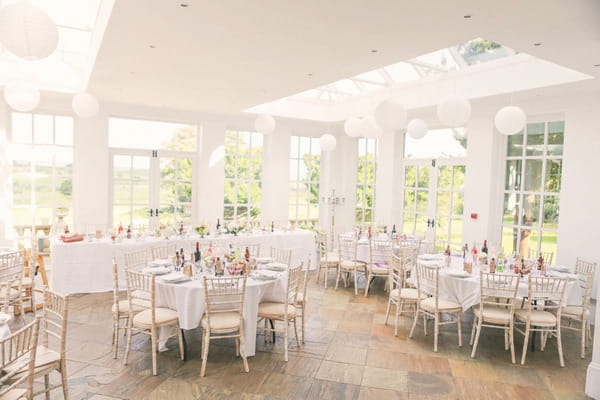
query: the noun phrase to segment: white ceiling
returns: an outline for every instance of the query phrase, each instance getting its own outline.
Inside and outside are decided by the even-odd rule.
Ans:
[[[115,2],[88,86],[101,100],[206,112],[235,112],[383,66],[412,58],[425,53],[480,37],[596,77],[600,76],[600,45],[600,3],[596,0],[551,0],[457,1],[307,0],[294,3],[274,0],[238,1],[178,0],[129,0]],[[600,91],[597,78],[586,85]],[[183,2],[190,5],[186,8],[179,6]]]

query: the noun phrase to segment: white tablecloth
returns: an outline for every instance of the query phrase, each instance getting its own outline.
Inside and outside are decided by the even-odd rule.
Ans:
[[[52,241],[51,251],[52,261],[51,288],[58,293],[64,295],[79,293],[107,292],[113,290],[112,265],[112,259],[115,258],[119,266],[124,266],[124,253],[139,250],[146,248],[149,253],[152,247],[174,243],[179,248],[183,247],[186,252],[197,242],[204,244],[213,243],[213,247],[218,247],[226,251],[229,243],[241,242],[246,243],[260,243],[261,256],[269,256],[270,247],[292,249],[292,266],[311,259],[311,270],[316,267],[314,232],[304,230],[297,230],[287,232],[281,231],[251,234],[241,234],[235,237],[229,235],[211,236],[202,239],[198,236],[191,236],[187,238],[176,237],[169,240],[150,237],[143,240],[126,239],[119,243],[113,243],[108,239],[104,239],[71,243],[63,243],[57,240]],[[125,289],[125,280],[122,267],[120,268],[119,281],[121,289]]]
[[[464,278],[453,276],[448,274],[448,270],[463,271],[463,261],[461,257],[452,257],[450,268],[441,268],[439,278],[439,288],[440,298],[453,301],[461,305],[464,311],[479,303],[480,297],[480,277],[478,268],[474,266],[471,276]],[[581,305],[583,292],[577,280],[572,280],[567,282],[563,301],[565,305]],[[527,276],[521,279],[517,293],[517,297],[526,297],[528,293],[528,281]],[[424,260],[419,257],[419,263],[427,265],[444,265],[443,259],[433,260]]]
[[[185,329],[193,329],[199,326],[206,306],[203,280],[198,280],[175,284],[164,283],[157,279],[157,289],[156,298],[157,306],[177,310],[179,316],[180,328]],[[245,295],[244,310],[244,321],[246,356],[255,356],[258,307],[259,303],[267,301],[284,301],[286,292],[287,273],[280,273],[279,279],[267,281],[248,278]]]

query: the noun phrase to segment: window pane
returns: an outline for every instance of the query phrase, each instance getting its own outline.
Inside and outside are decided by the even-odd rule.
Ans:
[[[564,121],[559,121],[555,122],[548,122],[548,155],[553,155],[557,156],[563,154],[564,130]]]
[[[427,212],[428,210],[428,192],[423,190],[419,190],[418,192],[417,190],[417,211],[420,212]]]
[[[558,233],[556,232],[542,232],[541,251],[546,252],[550,252],[554,254],[556,254],[557,250],[557,243]],[[556,261],[556,259],[554,256],[554,261]]]
[[[516,244],[518,232],[518,228],[506,227],[502,227],[502,246],[504,250],[505,255],[511,254],[516,251]]]
[[[249,198],[248,183],[243,181],[238,181],[237,190],[237,200],[238,204],[245,204],[249,203]]]
[[[259,205],[261,202],[262,197],[261,184],[260,182],[253,182],[250,184],[251,192],[251,197],[250,199],[251,203]]]
[[[227,204],[233,204],[236,202],[235,197],[235,183],[232,181],[225,181],[224,186],[224,203]]]
[[[520,195],[513,193],[506,193],[504,196],[504,205],[503,220],[503,224],[512,225],[519,225],[519,199]]]
[[[109,147],[126,148],[145,149],[150,150],[155,149],[189,151],[197,151],[197,126],[171,122],[117,118],[110,117],[109,120],[109,137],[108,139]]]
[[[450,222],[449,218],[443,217],[437,217],[436,222],[436,240],[448,241],[449,239],[449,234],[448,234],[450,226]]]
[[[418,187],[423,188],[428,188],[429,184],[429,167],[418,167]]]
[[[138,180],[149,180],[150,159],[147,157],[132,157],[133,161],[133,165],[132,178]]]
[[[514,156],[522,156],[523,148],[523,139],[524,137],[522,133],[508,136],[507,141],[507,156],[511,157]]]
[[[55,116],[55,144],[59,145],[72,146],[73,144],[73,118],[69,117],[61,116]]]
[[[543,225],[543,228],[548,229],[558,229],[559,207],[559,196],[545,196],[544,199]]]
[[[467,153],[467,139],[463,131],[456,129],[445,128],[441,129],[430,129],[423,138],[418,139],[414,139],[408,135],[405,135],[405,139],[404,154],[406,159],[429,159],[459,157],[466,157]]]
[[[34,114],[34,144],[53,144],[53,117],[50,115],[46,115]]]
[[[409,166],[405,167],[405,186],[410,187],[414,187],[416,184],[416,167],[414,166]]]
[[[525,176],[524,189],[522,190],[528,191],[541,192],[542,172],[542,160],[525,160]]]
[[[409,210],[414,211],[415,205],[415,190],[405,190],[404,193],[404,210]]]
[[[178,195],[177,201],[183,203],[190,203],[192,200],[192,186],[191,182],[179,182],[177,185],[177,197]]]
[[[464,194],[459,192],[453,192],[452,216],[453,215],[462,215],[464,211]]]
[[[12,112],[12,143],[32,143],[32,114],[24,113]]]
[[[464,188],[465,174],[466,167],[463,165],[459,166],[454,166],[454,175],[453,180],[454,190],[463,190]]]
[[[56,203],[59,205],[72,205],[72,178],[61,178],[56,180],[56,185],[55,189],[57,196]]]
[[[521,232],[521,239],[519,253],[520,254],[525,257],[529,257],[530,251],[532,255],[537,255],[538,253],[539,231],[535,230],[523,229]]]
[[[131,185],[129,181],[119,182],[121,181],[115,181],[113,184],[113,203],[130,203],[131,199]]]
[[[131,179],[131,156],[125,156],[115,155],[113,158],[113,177],[116,179]]]
[[[290,157],[293,158],[298,158],[299,156],[299,139],[301,139],[297,136],[291,136],[290,139]]]
[[[161,181],[160,186],[160,203],[167,204],[171,204],[175,202],[175,182],[169,181]]]
[[[547,159],[546,164],[546,168],[545,185],[544,187],[546,192],[560,192],[561,184],[562,163],[562,159]]]
[[[523,197],[523,218],[522,225],[529,226],[536,226],[539,220],[540,202],[540,195],[525,194]]]
[[[409,213],[405,212],[403,218],[403,225],[402,232],[408,234],[413,234],[414,232],[415,213]]]
[[[53,206],[53,192],[52,177],[36,177],[34,187],[35,185],[35,204],[39,206]]]
[[[544,153],[544,143],[545,123],[531,123],[527,125],[527,137],[526,156],[542,156]]]
[[[451,192],[447,192],[439,191],[437,195],[437,214],[440,215],[450,215],[450,204]]]
[[[438,181],[438,189],[451,189],[452,185],[452,167],[450,166],[442,166],[439,168]]]
[[[72,175],[73,173],[73,152],[72,148],[68,147],[55,147],[54,151],[55,155],[55,170],[57,175],[61,176]]]
[[[463,236],[463,219],[459,219],[453,218],[455,219],[451,219],[451,233],[450,240],[452,243],[461,244],[463,241],[462,234]]]
[[[233,219],[234,213],[234,207],[230,206],[225,206],[224,209],[224,219],[229,220]]]
[[[428,219],[426,215],[418,214],[416,216],[416,223],[415,234],[421,236],[426,232],[427,228],[427,219]]]
[[[30,177],[22,176],[13,176],[13,205],[32,205],[32,181]]]
[[[522,160],[506,160],[506,167],[505,190],[521,190],[521,176]]]
[[[369,207],[373,207],[374,206],[374,202],[375,188],[373,185],[367,185],[365,188],[365,206]]]

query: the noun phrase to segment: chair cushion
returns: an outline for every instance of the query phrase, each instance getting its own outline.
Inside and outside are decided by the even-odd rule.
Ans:
[[[328,253],[327,257],[322,257],[320,260],[321,263],[335,264],[339,263],[339,255],[337,254]]]
[[[24,287],[29,287],[32,285],[32,281],[31,277],[23,277],[21,280],[21,286]],[[15,284],[11,286],[13,287],[17,287],[19,285]]]
[[[303,305],[304,303],[304,293],[302,292],[298,292],[297,294],[296,303],[300,305]]]
[[[157,307],[155,310],[155,320],[156,326],[162,326],[169,325],[177,323],[178,319],[178,315],[176,311],[166,308]],[[147,309],[134,316],[133,321],[133,325],[144,328],[150,328],[152,325],[152,309]]]
[[[457,311],[462,310],[462,307],[457,303],[449,300],[439,299],[438,302],[438,311],[443,312],[453,311]],[[435,310],[435,297],[429,297],[421,301],[420,306],[424,309],[431,312]]]
[[[126,300],[120,300],[118,303],[118,309],[120,314],[128,314],[129,312],[129,302]],[[136,313],[148,308],[152,305],[148,304],[148,306],[144,306],[134,303],[132,304],[133,308],[133,312]],[[117,304],[113,304],[112,308],[112,312],[115,313],[117,310]]]
[[[26,398],[27,391],[26,389],[22,389],[16,388],[17,389],[12,389],[10,390],[6,393],[1,396],[0,395],[0,400],[15,400],[23,398]]]
[[[35,373],[37,373],[54,363],[59,363],[61,358],[59,353],[41,345],[36,348]],[[14,375],[14,379],[18,379],[22,374],[27,372],[28,365],[18,364],[20,365],[12,365],[2,370],[2,372],[9,373],[13,371],[18,367],[20,367],[19,371]],[[30,359],[28,353],[22,360],[26,360]]]
[[[389,265],[385,264],[374,263],[369,265],[369,269],[372,275],[387,275],[389,271]]]
[[[18,290],[19,289],[10,288],[8,293],[8,297],[11,299],[18,298],[20,294]],[[0,299],[6,298],[7,296],[7,287],[4,287],[0,288]]]
[[[418,290],[414,288],[404,288],[398,289],[398,288],[391,291],[390,296],[394,299],[398,299],[412,301],[416,301],[418,297]],[[421,299],[425,299],[426,296],[422,295],[421,294]]]
[[[296,309],[293,305],[289,304],[282,303],[276,302],[265,302],[259,304],[258,316],[262,318],[266,317],[267,318],[280,319],[284,317],[285,312],[285,308],[287,305],[287,312],[288,316],[296,316]]]
[[[239,329],[240,323],[240,317],[239,313],[235,312],[224,312],[220,313],[215,313],[211,314],[210,319],[210,329],[215,330],[235,330]],[[202,327],[207,329],[208,325],[208,319],[205,313],[202,319]]]
[[[416,287],[416,278],[412,277],[408,277],[405,282],[407,286]]]
[[[488,322],[502,324],[508,324],[511,319],[510,309],[499,307],[493,306],[484,306],[483,311],[483,321]],[[473,307],[473,312],[476,317],[480,319],[481,312],[480,307],[481,306],[477,305]]]
[[[583,313],[583,307],[581,306],[564,306],[566,307],[562,307],[562,314],[567,317],[578,317],[580,318]],[[586,310],[585,313],[586,316],[589,317],[589,310]]]
[[[340,267],[344,269],[351,269],[362,268],[366,266],[366,263],[358,261],[344,260],[340,262]]]
[[[545,325],[552,326],[556,325],[556,316],[550,312],[546,311],[538,310],[532,310],[530,320],[532,325]],[[518,320],[522,321],[526,321],[528,317],[528,310],[522,309],[515,311],[515,316]]]

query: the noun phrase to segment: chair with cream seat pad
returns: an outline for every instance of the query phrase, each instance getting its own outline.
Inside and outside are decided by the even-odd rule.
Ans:
[[[273,260],[273,262],[278,263],[285,264],[288,268],[291,264],[292,254],[292,249],[286,249],[271,247],[270,252],[270,256]]]
[[[145,334],[151,337],[153,375],[157,375],[158,328],[172,326],[176,328],[177,332],[163,339],[165,340],[174,336],[178,336],[180,355],[181,359],[184,360],[184,344],[181,330],[179,324],[177,311],[162,307],[156,307],[156,288],[155,275],[151,274],[147,274],[127,269],[125,272],[127,283],[127,294],[129,306],[129,315],[127,329],[127,342],[124,361],[124,365],[127,365],[129,352],[131,347],[131,341],[133,334]],[[142,311],[135,313],[135,305],[145,305]]]
[[[496,274],[480,271],[480,304],[473,307],[474,319],[470,342],[473,347],[470,357],[475,358],[477,348],[482,328],[487,327],[499,329],[503,329],[504,333],[505,351],[510,347],[512,364],[515,364],[514,339],[514,313],[516,301],[516,297],[520,279],[519,275],[506,275]]]
[[[274,302],[272,301],[259,303],[258,314],[257,330],[262,330],[265,334],[265,342],[269,336],[266,332],[278,332],[284,334],[284,360],[288,362],[289,325],[293,322],[296,341],[297,345],[300,346],[300,342],[298,338],[297,323],[297,310],[296,306],[300,281],[300,275],[302,270],[303,262],[298,267],[290,267],[288,270],[287,285],[285,298],[283,302]],[[283,323],[283,329],[277,329],[274,324],[272,328],[267,325],[269,321],[277,322],[278,321]],[[264,321],[264,327],[260,327],[260,321]]]
[[[385,240],[374,239],[369,240],[370,257],[369,264],[367,264],[367,271],[365,292],[365,296],[367,296],[369,291],[370,285],[372,280],[377,277],[383,277],[389,280],[389,274],[393,251],[393,241],[384,239]]]
[[[36,317],[34,320],[9,336],[0,340],[0,348],[3,349],[0,361],[0,369],[3,373],[0,377],[0,400],[4,400],[33,399],[34,374],[37,358],[37,352],[41,317]]]
[[[564,368],[561,333],[561,316],[563,299],[567,281],[565,278],[534,276],[528,276],[528,297],[524,308],[515,311],[515,316],[517,323],[525,325],[525,330],[515,327],[516,331],[524,335],[524,341],[521,362],[523,366],[525,362],[529,337],[531,331],[540,332],[541,344],[541,350],[543,351],[546,343],[547,337],[551,335],[556,337],[560,364]]]
[[[35,305],[34,300],[35,296],[32,295],[34,282],[30,277],[26,277],[26,250],[21,250],[0,254],[0,308],[6,313],[11,306],[15,310],[23,310],[24,300],[31,300],[31,308],[35,315]]]
[[[348,233],[344,234],[340,234],[338,239],[339,263],[338,272],[336,280],[336,291],[338,287],[340,277],[342,277],[346,288],[347,286],[350,274],[354,274],[354,287],[355,295],[358,295],[358,274],[359,270],[362,270],[365,276],[367,275],[367,265],[365,262],[357,260],[357,250],[358,242],[354,233]]]
[[[178,250],[176,244],[172,243],[167,245],[157,246],[151,248],[151,257],[152,261],[159,259],[172,259],[175,255],[176,251]]]
[[[563,321],[568,323],[562,325],[562,328],[580,332],[581,348],[581,358],[585,358],[585,349],[591,339],[590,314],[590,302],[597,263],[583,260],[577,257],[575,268],[575,274],[577,274],[580,286],[583,292],[582,305],[568,305],[562,307],[562,313]],[[572,326],[574,322],[580,324],[580,327]]]
[[[149,261],[148,256],[148,252],[146,248],[134,251],[129,251],[124,254],[125,266],[126,269],[136,269],[136,270],[147,267]]]
[[[439,332],[439,327],[443,325],[452,324],[456,323],[458,330],[458,341],[459,347],[462,347],[461,324],[462,306],[455,302],[440,298],[439,293],[439,274],[440,268],[437,266],[429,266],[417,263],[415,268],[418,294],[419,298],[424,297],[424,299],[417,302],[417,308],[409,336],[409,338],[412,338],[419,316],[423,316],[424,332],[427,336],[427,319],[434,319],[434,352],[437,352]],[[453,320],[446,321],[442,322],[440,317],[442,313],[455,314]]]
[[[236,346],[236,355],[242,358],[245,372],[250,372],[245,352],[243,313],[247,276],[209,277],[204,276],[204,282],[206,310],[201,322],[203,331],[202,344],[202,364],[200,374],[201,378],[205,375],[206,365],[208,356],[210,339],[234,338]]]
[[[550,251],[545,251],[537,252],[535,248],[530,248],[528,252],[528,258],[531,259],[537,259],[541,255],[544,261],[544,262],[548,264],[549,265],[553,265],[552,262],[553,264],[554,253]]]
[[[337,252],[330,251],[327,239],[327,234],[323,232],[317,232],[316,237],[316,242],[317,254],[319,262],[317,272],[317,283],[319,283],[322,272],[324,276],[324,287],[327,288],[329,271],[332,269],[337,272],[339,265],[339,253]]]
[[[399,315],[402,314],[404,305],[410,305],[416,309],[416,304],[419,297],[418,289],[404,287],[405,279],[405,272],[404,263],[402,259],[396,255],[392,255],[390,270],[390,290],[384,325],[387,325],[390,312],[391,306],[395,304],[395,316],[394,335],[397,336],[398,330]]]

